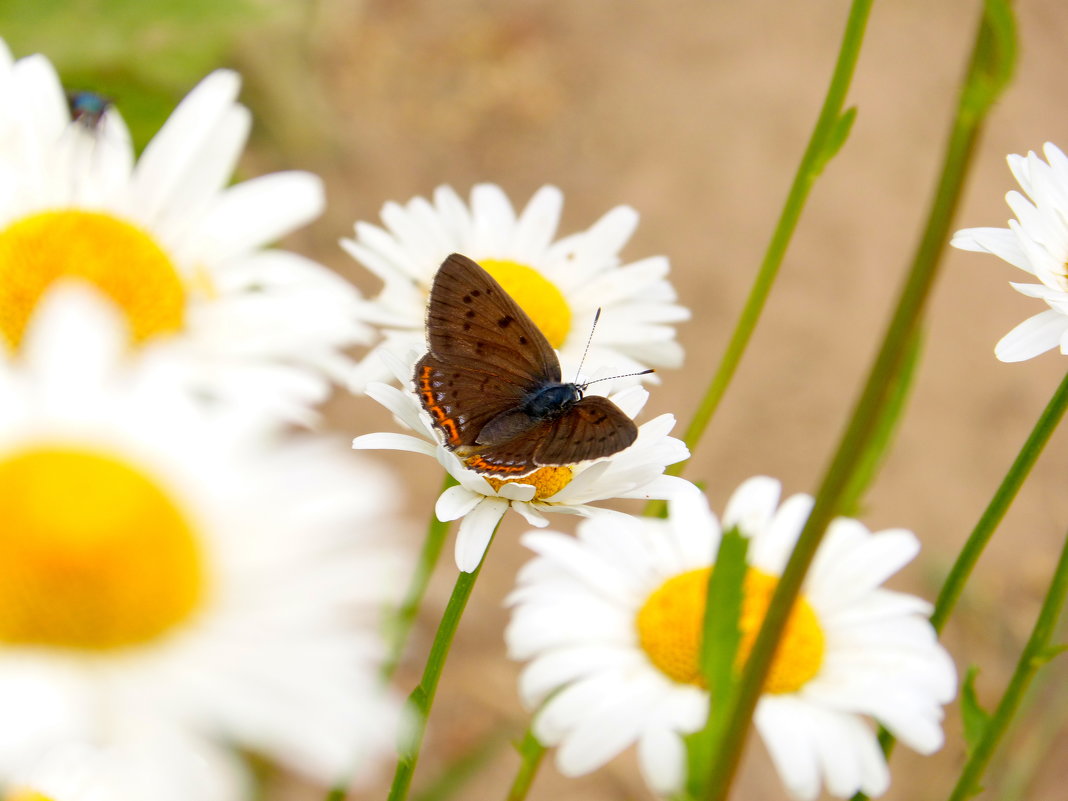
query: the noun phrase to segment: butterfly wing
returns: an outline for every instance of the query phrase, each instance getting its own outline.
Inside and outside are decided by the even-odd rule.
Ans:
[[[544,382],[558,382],[561,376],[559,361],[552,347],[531,319],[492,277],[474,261],[459,254],[451,254],[443,263],[435,277],[430,296],[426,323],[429,351],[449,366],[493,374],[502,380],[516,383],[525,392]]]
[[[534,424],[530,429],[503,443],[488,447],[478,447],[476,455],[464,461],[466,466],[481,474],[500,479],[519,478],[535,471],[540,465],[535,462],[534,454],[544,439],[551,436],[555,421],[543,421]]]
[[[612,455],[630,446],[637,439],[638,429],[633,420],[611,401],[601,396],[587,396],[570,407],[565,413],[551,421],[551,431],[540,443],[534,454],[534,462],[539,465],[554,465],[571,464]]]
[[[451,449],[475,445],[479,434],[487,422],[513,410],[523,397],[524,390],[512,377],[502,377],[493,372],[462,365],[453,360],[447,362],[431,352],[424,355],[416,364],[414,380],[421,403],[430,415],[434,426],[445,436],[445,445]]]
[[[581,399],[560,416],[534,423],[529,429],[498,445],[477,448],[477,455],[466,462],[467,466],[482,474],[498,478],[518,478],[544,466],[569,465],[614,454],[630,446],[638,436],[637,425],[609,399],[598,396],[591,396]]]

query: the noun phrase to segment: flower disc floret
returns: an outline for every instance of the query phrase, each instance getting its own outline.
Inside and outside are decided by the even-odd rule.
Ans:
[[[636,622],[639,642],[652,663],[674,681],[707,687],[699,667],[701,636],[704,620],[710,567],[686,572],[670,578],[652,593],[638,611]],[[771,693],[790,693],[800,689],[819,672],[824,652],[824,636],[816,614],[806,599],[801,597],[794,606],[764,686],[765,691]],[[741,636],[737,658],[738,666],[744,665],[765,615],[768,603],[778,580],[757,569],[749,568],[743,587],[742,615],[739,624]]]

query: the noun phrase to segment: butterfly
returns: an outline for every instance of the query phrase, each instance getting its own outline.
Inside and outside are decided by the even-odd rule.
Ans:
[[[497,478],[523,476],[543,466],[567,465],[608,456],[629,447],[637,438],[637,426],[620,408],[603,396],[583,396],[587,384],[561,382],[561,367],[556,353],[537,326],[491,275],[470,258],[454,253],[445,259],[436,275],[431,289],[426,321],[428,352],[416,363],[414,381],[423,408],[430,414],[434,427],[443,434],[445,447],[463,457],[467,466],[481,474]]]

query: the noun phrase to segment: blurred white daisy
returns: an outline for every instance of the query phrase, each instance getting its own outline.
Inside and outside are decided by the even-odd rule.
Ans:
[[[234,772],[229,761],[219,760],[218,754],[193,741],[169,737],[161,740],[152,739],[110,747],[99,747],[81,743],[70,743],[50,749],[26,769],[19,771],[0,798],[4,801],[190,801],[241,801],[249,797],[250,788],[241,775]]]
[[[182,101],[136,162],[126,127],[114,107],[94,126],[72,120],[65,92],[49,60],[37,54],[15,62],[0,41],[0,342],[17,351],[37,303],[51,284],[61,277],[77,277],[93,283],[125,312],[134,342],[180,333],[199,361],[196,390],[223,395],[247,382],[291,399],[291,416],[322,398],[329,388],[323,376],[346,377],[352,365],[340,349],[367,340],[370,331],[356,320],[360,299],[356,289],[324,267],[301,256],[267,246],[320,215],[324,201],[320,178],[306,172],[279,172],[228,186],[250,130],[249,110],[237,103],[240,76],[224,69],[210,74]]]
[[[577,538],[554,532],[529,532],[522,541],[539,555],[523,568],[509,601],[514,611],[505,635],[511,657],[528,661],[520,680],[523,702],[537,710],[533,730],[542,744],[557,746],[556,763],[565,775],[580,775],[595,769],[635,742],[642,771],[651,788],[666,795],[680,789],[686,773],[683,735],[697,731],[706,719],[709,700],[697,664],[707,578],[721,535],[721,526],[700,495],[686,494],[672,501],[669,519],[594,518],[581,523]],[[927,620],[928,603],[879,586],[918,552],[917,538],[909,531],[889,530],[872,534],[856,520],[841,518],[832,523],[795,606],[756,711],[755,724],[786,787],[796,799],[815,799],[822,783],[833,796],[847,797],[859,790],[875,796],[886,790],[890,778],[874,730],[861,716],[874,717],[914,749],[927,754],[942,745],[941,708],[955,692],[955,669]],[[748,653],[775,585],[811,508],[811,497],[796,494],[778,506],[779,483],[758,477],[740,486],[728,505],[724,525],[738,525],[751,539],[742,620],[742,654]]]
[[[385,348],[398,355],[423,347],[427,299],[435,273],[449,253],[461,253],[482,265],[525,310],[560,355],[565,376],[577,371],[597,308],[603,309],[586,363],[594,371],[604,367],[618,374],[636,372],[649,367],[676,367],[682,363],[682,348],[675,339],[674,323],[689,319],[689,311],[676,303],[676,292],[666,278],[670,267],[666,257],[656,256],[621,266],[619,252],[636,228],[638,215],[630,206],[615,207],[585,231],[555,240],[563,201],[562,193],[552,185],[540,188],[518,216],[501,188],[489,183],[473,187],[469,206],[448,185],[437,188],[431,201],[418,196],[403,206],[392,202],[383,207],[381,215],[385,228],[359,221],[355,226],[356,239],[341,241],[343,248],[385,284],[377,298],[364,304],[361,319],[382,329],[384,341],[367,355],[356,372],[351,386],[361,391],[368,382],[392,379],[379,354]]]
[[[1050,308],[1024,321],[1002,338],[995,347],[995,355],[1002,361],[1013,362],[1026,360],[1059,346],[1061,354],[1068,354],[1068,157],[1051,142],[1044,145],[1045,162],[1032,151],[1026,157],[1014,154],[1006,157],[1010,168],[1027,197],[1013,189],[1006,196],[1006,200],[1017,219],[1008,220],[1008,228],[975,228],[959,230],[950,243],[960,249],[993,254],[1037,278],[1040,283],[1010,283],[1019,293],[1045,301]]]
[[[174,388],[184,373],[171,363],[183,352],[159,346],[143,348],[130,357],[122,314],[89,287],[60,285],[45,296],[25,333],[19,356],[0,358],[0,630],[0,781],[53,746],[74,741],[115,748],[169,734],[198,738],[230,761],[234,745],[271,757],[320,782],[366,772],[375,757],[391,750],[397,706],[380,688],[376,669],[384,651],[376,630],[378,609],[391,598],[398,557],[377,535],[397,525],[388,513],[396,488],[381,467],[312,435],[284,437],[235,405],[206,406]]]
[[[352,442],[355,449],[390,449],[421,453],[436,458],[460,485],[449,488],[438,498],[435,511],[439,521],[462,519],[455,544],[455,560],[460,571],[471,572],[479,565],[497,524],[511,507],[533,526],[543,527],[549,524],[543,513],[566,513],[586,516],[612,513],[588,504],[613,498],[662,499],[695,489],[687,480],[663,474],[666,466],[688,458],[689,452],[681,441],[668,435],[675,423],[674,415],[664,414],[639,426],[637,440],[628,448],[604,459],[570,466],[545,466],[522,478],[502,480],[486,477],[466,467],[458,457],[443,446],[426,413],[422,410],[413,389],[406,391],[377,382],[368,386],[365,393],[393,413],[396,420],[419,436],[388,432],[361,435]],[[634,385],[611,397],[618,407],[633,419],[648,399],[648,391]],[[405,386],[410,385],[406,365],[413,360],[385,358]]]

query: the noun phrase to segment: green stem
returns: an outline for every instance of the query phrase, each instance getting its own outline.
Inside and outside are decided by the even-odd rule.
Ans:
[[[546,749],[537,739],[529,728],[524,735],[523,740],[517,746],[521,761],[520,765],[508,795],[506,801],[524,801],[529,793],[530,788],[539,768]]]
[[[851,418],[817,492],[815,503],[778,585],[735,692],[727,700],[725,735],[709,769],[706,798],[713,801],[725,800],[739,764],[750,722],[785,623],[828,524],[838,513],[853,472],[860,463],[878,430],[918,325],[934,279],[982,121],[1000,86],[990,86],[991,34],[984,14],[952,127],[935,196],[903,290],[884,339]]]
[[[964,801],[979,792],[977,786],[990,759],[1012,720],[1021,700],[1036,672],[1062,648],[1050,647],[1057,620],[1068,596],[1068,534],[1066,536],[1054,575],[1028,642],[1022,652],[1012,677],[1001,700],[969,757],[954,789],[947,801]]]
[[[968,539],[947,577],[937,599],[931,621],[936,630],[940,632],[951,614],[978,559],[1062,417],[1068,404],[1068,375],[1066,375],[1046,407]]]
[[[1068,375],[1066,375],[1044,410],[967,540],[951,569],[939,593],[931,618],[931,622],[937,633],[941,631],[956,605],[976,563],[1063,416],[1068,404]],[[880,744],[885,755],[889,756],[894,746],[894,737],[884,730],[880,730]],[[850,801],[867,801],[868,795],[858,792]]]
[[[852,113],[841,114],[860,49],[872,0],[854,0],[826,97],[807,146],[799,164],[759,270],[724,353],[682,438],[692,456],[726,391],[744,354],[769,295],[811,189],[823,168],[843,144],[853,117]],[[653,500],[647,503],[644,514],[653,517],[666,517],[667,501]],[[689,462],[688,458],[669,466],[664,470],[667,475],[681,476]]]
[[[794,177],[778,221],[766,251],[758,273],[723,356],[682,439],[693,453],[734,375],[752,335],[775,280],[811,189],[826,164],[835,154],[844,141],[852,115],[842,116],[842,110],[858,57],[872,0],[854,0],[831,81],[817,121]],[[679,475],[684,468],[685,461],[668,467],[668,474]]]
[[[434,569],[438,561],[451,523],[439,521],[432,512],[415,571],[411,578],[403,601],[386,625],[386,636],[389,641],[389,650],[379,670],[383,683],[389,683],[399,664]],[[324,801],[343,801],[347,793],[348,782],[339,782],[333,786]],[[442,492],[459,483],[447,472],[442,487]]]
[[[432,513],[416,566],[403,600],[390,621],[387,629],[390,641],[388,654],[381,668],[381,677],[387,682],[391,679],[401,659],[412,628],[416,619],[432,575],[439,559],[452,521],[442,522]],[[459,482],[446,472],[441,491],[444,492]]]
[[[478,567],[471,573],[460,572],[433,641],[420,683],[409,696],[409,705],[412,719],[407,741],[401,746],[393,782],[388,797],[388,801],[402,801],[406,799],[425,735],[427,723],[440,677],[459,623],[471,593],[485,561],[485,554]]]

